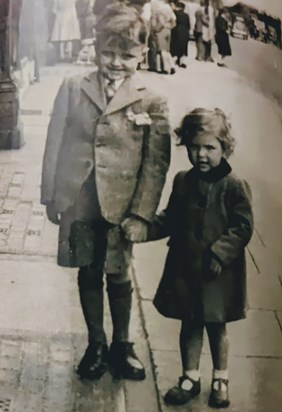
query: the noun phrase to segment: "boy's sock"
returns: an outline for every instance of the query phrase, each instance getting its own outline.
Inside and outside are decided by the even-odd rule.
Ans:
[[[218,370],[214,369],[213,372],[213,379],[221,379],[228,380],[228,370]],[[216,391],[217,390],[219,389],[219,385],[218,382],[214,382],[213,387]],[[221,388],[224,391],[228,390],[227,389],[227,387],[223,382]]]
[[[184,375],[190,378],[195,381],[199,381],[200,377],[200,371],[198,370],[186,370],[188,371],[184,371]]]

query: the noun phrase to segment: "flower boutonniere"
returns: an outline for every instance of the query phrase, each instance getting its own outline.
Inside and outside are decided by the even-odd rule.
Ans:
[[[134,113],[130,107],[128,110],[127,108],[126,114],[127,118],[135,124],[135,125],[140,126],[148,126],[152,124],[152,120],[147,112],[138,113]]]

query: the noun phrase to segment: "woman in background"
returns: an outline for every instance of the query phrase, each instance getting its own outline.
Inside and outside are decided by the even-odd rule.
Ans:
[[[221,8],[215,22],[216,30],[216,36],[215,38],[218,49],[218,52],[220,56],[220,59],[217,64],[221,67],[226,67],[225,60],[226,57],[232,55],[228,31],[228,23],[225,16],[225,10]]]
[[[177,2],[173,4],[173,8],[176,18],[176,26],[172,29],[171,34],[171,38],[170,51],[172,56],[176,58],[176,64],[180,67],[186,68],[186,63],[185,65],[184,60],[188,55],[188,47],[190,27],[190,20],[189,16],[185,11],[185,4],[181,2]]]
[[[61,60],[65,60],[65,58],[72,60],[73,56],[73,41],[80,40],[81,36],[80,30],[79,23],[76,10],[76,0],[53,0],[53,11],[55,15],[55,20],[51,38],[51,41],[59,44],[60,48],[60,56]]]

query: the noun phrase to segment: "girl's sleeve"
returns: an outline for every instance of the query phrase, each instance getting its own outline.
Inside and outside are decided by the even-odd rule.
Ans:
[[[240,255],[250,240],[253,232],[253,216],[251,200],[252,200],[251,190],[247,182],[242,180],[237,179],[230,189],[229,202],[228,200],[230,211],[229,224],[223,235],[211,246],[211,251],[222,264],[224,266],[228,266],[234,259]]]
[[[177,196],[178,188],[178,183],[183,173],[184,172],[179,172],[176,176],[173,183],[173,188],[167,206],[160,214],[156,215],[154,219],[149,227],[148,233],[148,237],[147,241],[151,241],[158,240],[165,238],[171,235],[172,230],[174,226],[175,217],[177,212],[177,204],[178,194]]]

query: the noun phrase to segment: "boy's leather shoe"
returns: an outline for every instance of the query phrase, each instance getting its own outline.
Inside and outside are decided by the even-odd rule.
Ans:
[[[181,376],[179,380],[178,384],[167,392],[164,398],[165,403],[172,405],[183,405],[188,402],[199,394],[201,390],[201,385],[200,378],[197,382],[187,376]],[[189,387],[189,389],[186,388]],[[191,386],[192,383],[192,388]]]
[[[139,381],[144,380],[146,376],[144,366],[138,358],[133,348],[134,344],[130,342],[114,341],[111,345],[109,353],[109,363],[113,377],[116,379],[126,379]]]
[[[213,379],[211,387],[211,392],[209,397],[209,401],[208,403],[210,407],[217,408],[227,408],[230,404],[228,386],[228,380],[224,379]]]
[[[95,342],[91,342],[88,346],[82,359],[81,360],[77,370],[78,375],[82,378],[93,380],[97,380],[101,378],[107,370],[108,366],[107,361],[108,363],[108,348],[105,343]]]

